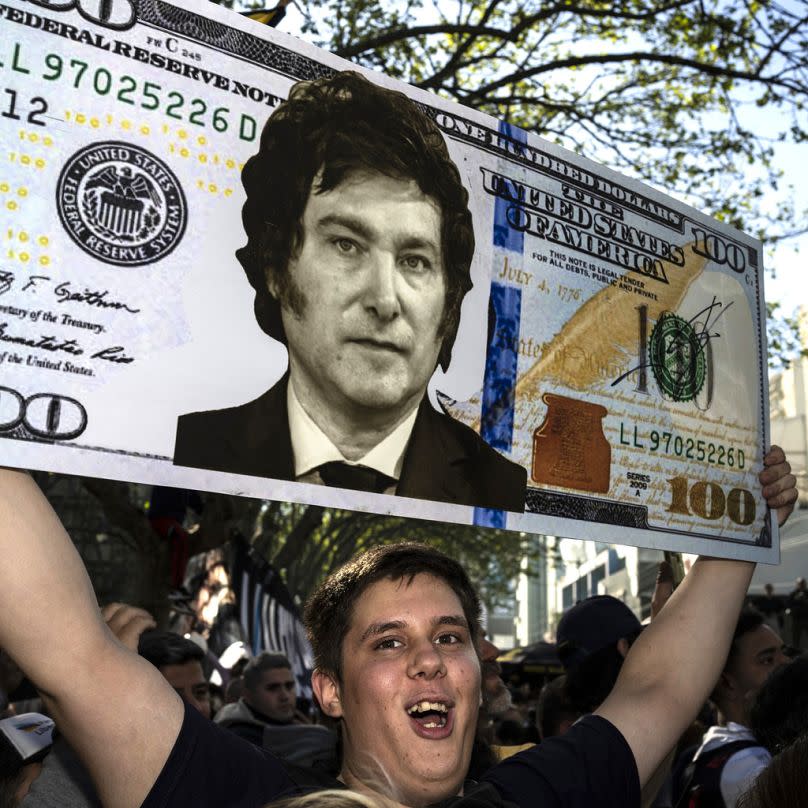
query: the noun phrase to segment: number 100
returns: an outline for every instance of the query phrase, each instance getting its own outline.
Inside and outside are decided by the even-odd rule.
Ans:
[[[752,492],[743,488],[734,488],[725,496],[722,487],[713,482],[699,481],[690,486],[687,477],[676,477],[668,480],[671,485],[671,502],[668,512],[690,516],[694,514],[706,520],[718,520],[726,514],[737,525],[749,525],[754,521],[756,513],[756,505]]]

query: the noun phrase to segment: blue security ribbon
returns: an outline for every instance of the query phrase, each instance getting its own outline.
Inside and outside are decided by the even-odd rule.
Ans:
[[[490,290],[490,304],[496,316],[496,326],[491,335],[487,347],[481,413],[481,437],[494,448],[502,452],[511,452],[513,437],[514,411],[521,309],[522,289],[493,281]],[[524,233],[510,226],[507,216],[507,211],[512,202],[496,196],[492,240],[494,246],[522,257],[524,252]],[[494,527],[505,527],[506,517],[505,511],[475,507],[473,524]],[[526,133],[508,123],[499,122],[499,134],[522,143],[527,143]]]

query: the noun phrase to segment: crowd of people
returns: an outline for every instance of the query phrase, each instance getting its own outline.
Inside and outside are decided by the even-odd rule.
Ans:
[[[507,687],[496,661],[499,651],[483,634],[478,594],[460,564],[428,546],[406,542],[376,547],[349,562],[323,582],[307,603],[304,618],[315,658],[311,682],[316,707],[303,706],[291,662],[281,654],[265,652],[241,663],[231,681],[212,697],[206,653],[191,639],[158,629],[146,611],[115,603],[100,611],[76,550],[30,477],[8,470],[0,471],[0,550],[11,572],[0,592],[0,645],[3,649],[2,685],[10,701],[40,699],[41,710],[20,714],[16,709],[0,722],[0,806],[189,806],[342,805],[475,808],[629,806],[741,808],[799,804],[805,768],[808,660],[786,644],[761,611],[742,606],[754,566],[745,562],[700,558],[675,591],[667,575],[659,578],[652,622],[644,627],[624,603],[609,596],[589,597],[566,612],[558,625],[557,650],[565,672],[531,694]],[[795,480],[781,450],[769,452],[760,478],[769,506],[783,522],[796,500]]]

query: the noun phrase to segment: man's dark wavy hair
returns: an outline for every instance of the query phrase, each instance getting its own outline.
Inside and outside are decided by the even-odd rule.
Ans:
[[[255,292],[254,312],[261,328],[272,337],[287,345],[281,318],[281,302],[298,312],[302,304],[288,275],[289,261],[303,244],[302,216],[316,177],[320,176],[317,194],[334,189],[353,171],[375,171],[397,179],[416,181],[421,191],[438,202],[442,215],[441,245],[447,291],[439,334],[443,341],[437,362],[447,370],[459,322],[462,299],[471,287],[470,266],[474,250],[473,226],[466,191],[439,129],[415,103],[399,92],[379,87],[355,72],[345,70],[330,77],[295,84],[287,100],[272,114],[262,132],[259,152],[247,161],[241,178],[248,197],[241,212],[248,243],[236,253]],[[277,300],[266,287],[271,278],[278,295]]]

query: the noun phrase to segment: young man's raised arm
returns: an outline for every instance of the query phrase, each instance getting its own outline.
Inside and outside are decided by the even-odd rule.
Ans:
[[[87,765],[106,808],[135,808],[141,804],[169,755],[183,719],[183,703],[158,670],[119,643],[104,623],[82,561],[47,500],[27,473],[0,468],[0,558],[4,560],[0,600],[0,643],[40,690],[59,727]]]
[[[694,717],[716,683],[726,660],[735,624],[754,569],[754,564],[747,562],[700,558],[654,621],[638,638],[627,657],[612,693],[596,712],[619,728],[632,750],[637,764],[641,784],[645,783]],[[781,525],[792,510],[797,494],[793,475],[781,449],[773,446],[764,460],[764,469],[760,477],[769,507],[778,512],[778,521]]]

